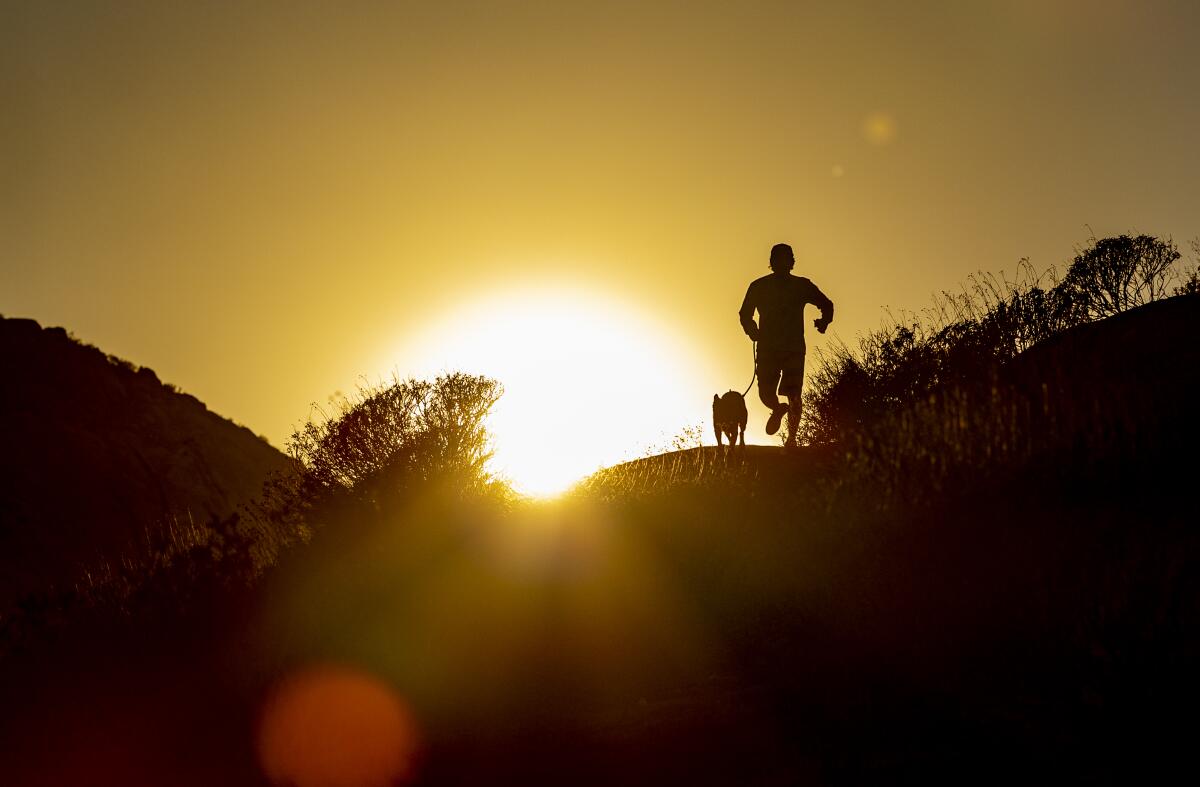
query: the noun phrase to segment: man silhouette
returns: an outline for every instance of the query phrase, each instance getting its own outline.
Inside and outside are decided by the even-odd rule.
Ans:
[[[814,304],[821,310],[821,317],[813,322],[822,335],[833,318],[833,303],[808,279],[790,274],[795,262],[792,247],[781,243],[771,247],[770,266],[772,273],[755,280],[749,286],[739,313],[742,328],[751,339],[757,342],[756,370],[760,400],[772,411],[765,426],[768,436],[778,433],[784,414],[789,415],[787,445],[794,446],[801,408],[805,353],[804,327],[803,322],[805,304]],[[779,394],[788,398],[788,405],[781,404]],[[756,309],[759,317],[758,325],[754,319]]]

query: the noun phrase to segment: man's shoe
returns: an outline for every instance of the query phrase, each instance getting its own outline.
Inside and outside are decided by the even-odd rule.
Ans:
[[[766,424],[765,430],[767,435],[772,436],[777,433],[781,425],[784,415],[788,412],[788,408],[781,404],[774,409]]]

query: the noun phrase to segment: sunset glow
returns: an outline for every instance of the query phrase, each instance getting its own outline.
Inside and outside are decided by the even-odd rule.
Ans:
[[[397,353],[441,315],[519,281],[541,282],[564,269],[623,303],[648,304],[712,371],[696,401],[746,383],[749,347],[734,315],[749,280],[764,274],[772,243],[793,243],[798,267],[840,305],[834,332],[848,341],[877,325],[885,307],[916,310],[978,269],[1010,271],[1025,256],[1039,269],[1062,264],[1085,237],[1137,229],[1187,240],[1194,236],[1195,128],[1195,7],[1111,2],[886,4],[728,3],[367,3],[339,9],[266,0],[250,4],[141,3],[117,13],[106,3],[22,3],[0,27],[6,78],[5,177],[0,178],[1,312],[66,327],[89,342],[136,362],[282,447],[311,404],[408,361]],[[751,402],[750,443],[767,443],[764,412]],[[457,370],[472,362],[442,354],[437,361]],[[511,408],[522,384],[505,378]],[[836,337],[809,336],[813,353]]]
[[[704,416],[705,397],[698,366],[685,346],[661,326],[613,298],[599,297],[579,287],[540,287],[514,290],[463,304],[414,340],[396,359],[396,369],[403,375],[429,376],[450,370],[489,375],[503,384],[505,392],[488,421],[495,440],[492,471],[511,480],[517,490],[533,496],[548,496],[563,491],[594,469],[637,456]]]

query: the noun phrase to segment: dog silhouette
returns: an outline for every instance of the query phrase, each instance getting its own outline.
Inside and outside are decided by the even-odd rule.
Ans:
[[[744,433],[748,418],[747,408],[743,395],[735,391],[731,390],[723,395],[713,395],[713,425],[719,451],[721,450],[723,437],[727,437],[731,447],[738,444],[745,446]]]

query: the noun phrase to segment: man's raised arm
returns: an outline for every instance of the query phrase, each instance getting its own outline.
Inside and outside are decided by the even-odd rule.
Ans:
[[[812,283],[809,298],[809,302],[818,307],[821,312],[821,317],[813,322],[819,333],[823,334],[830,323],[832,322],[834,314],[834,306],[832,301]]]

